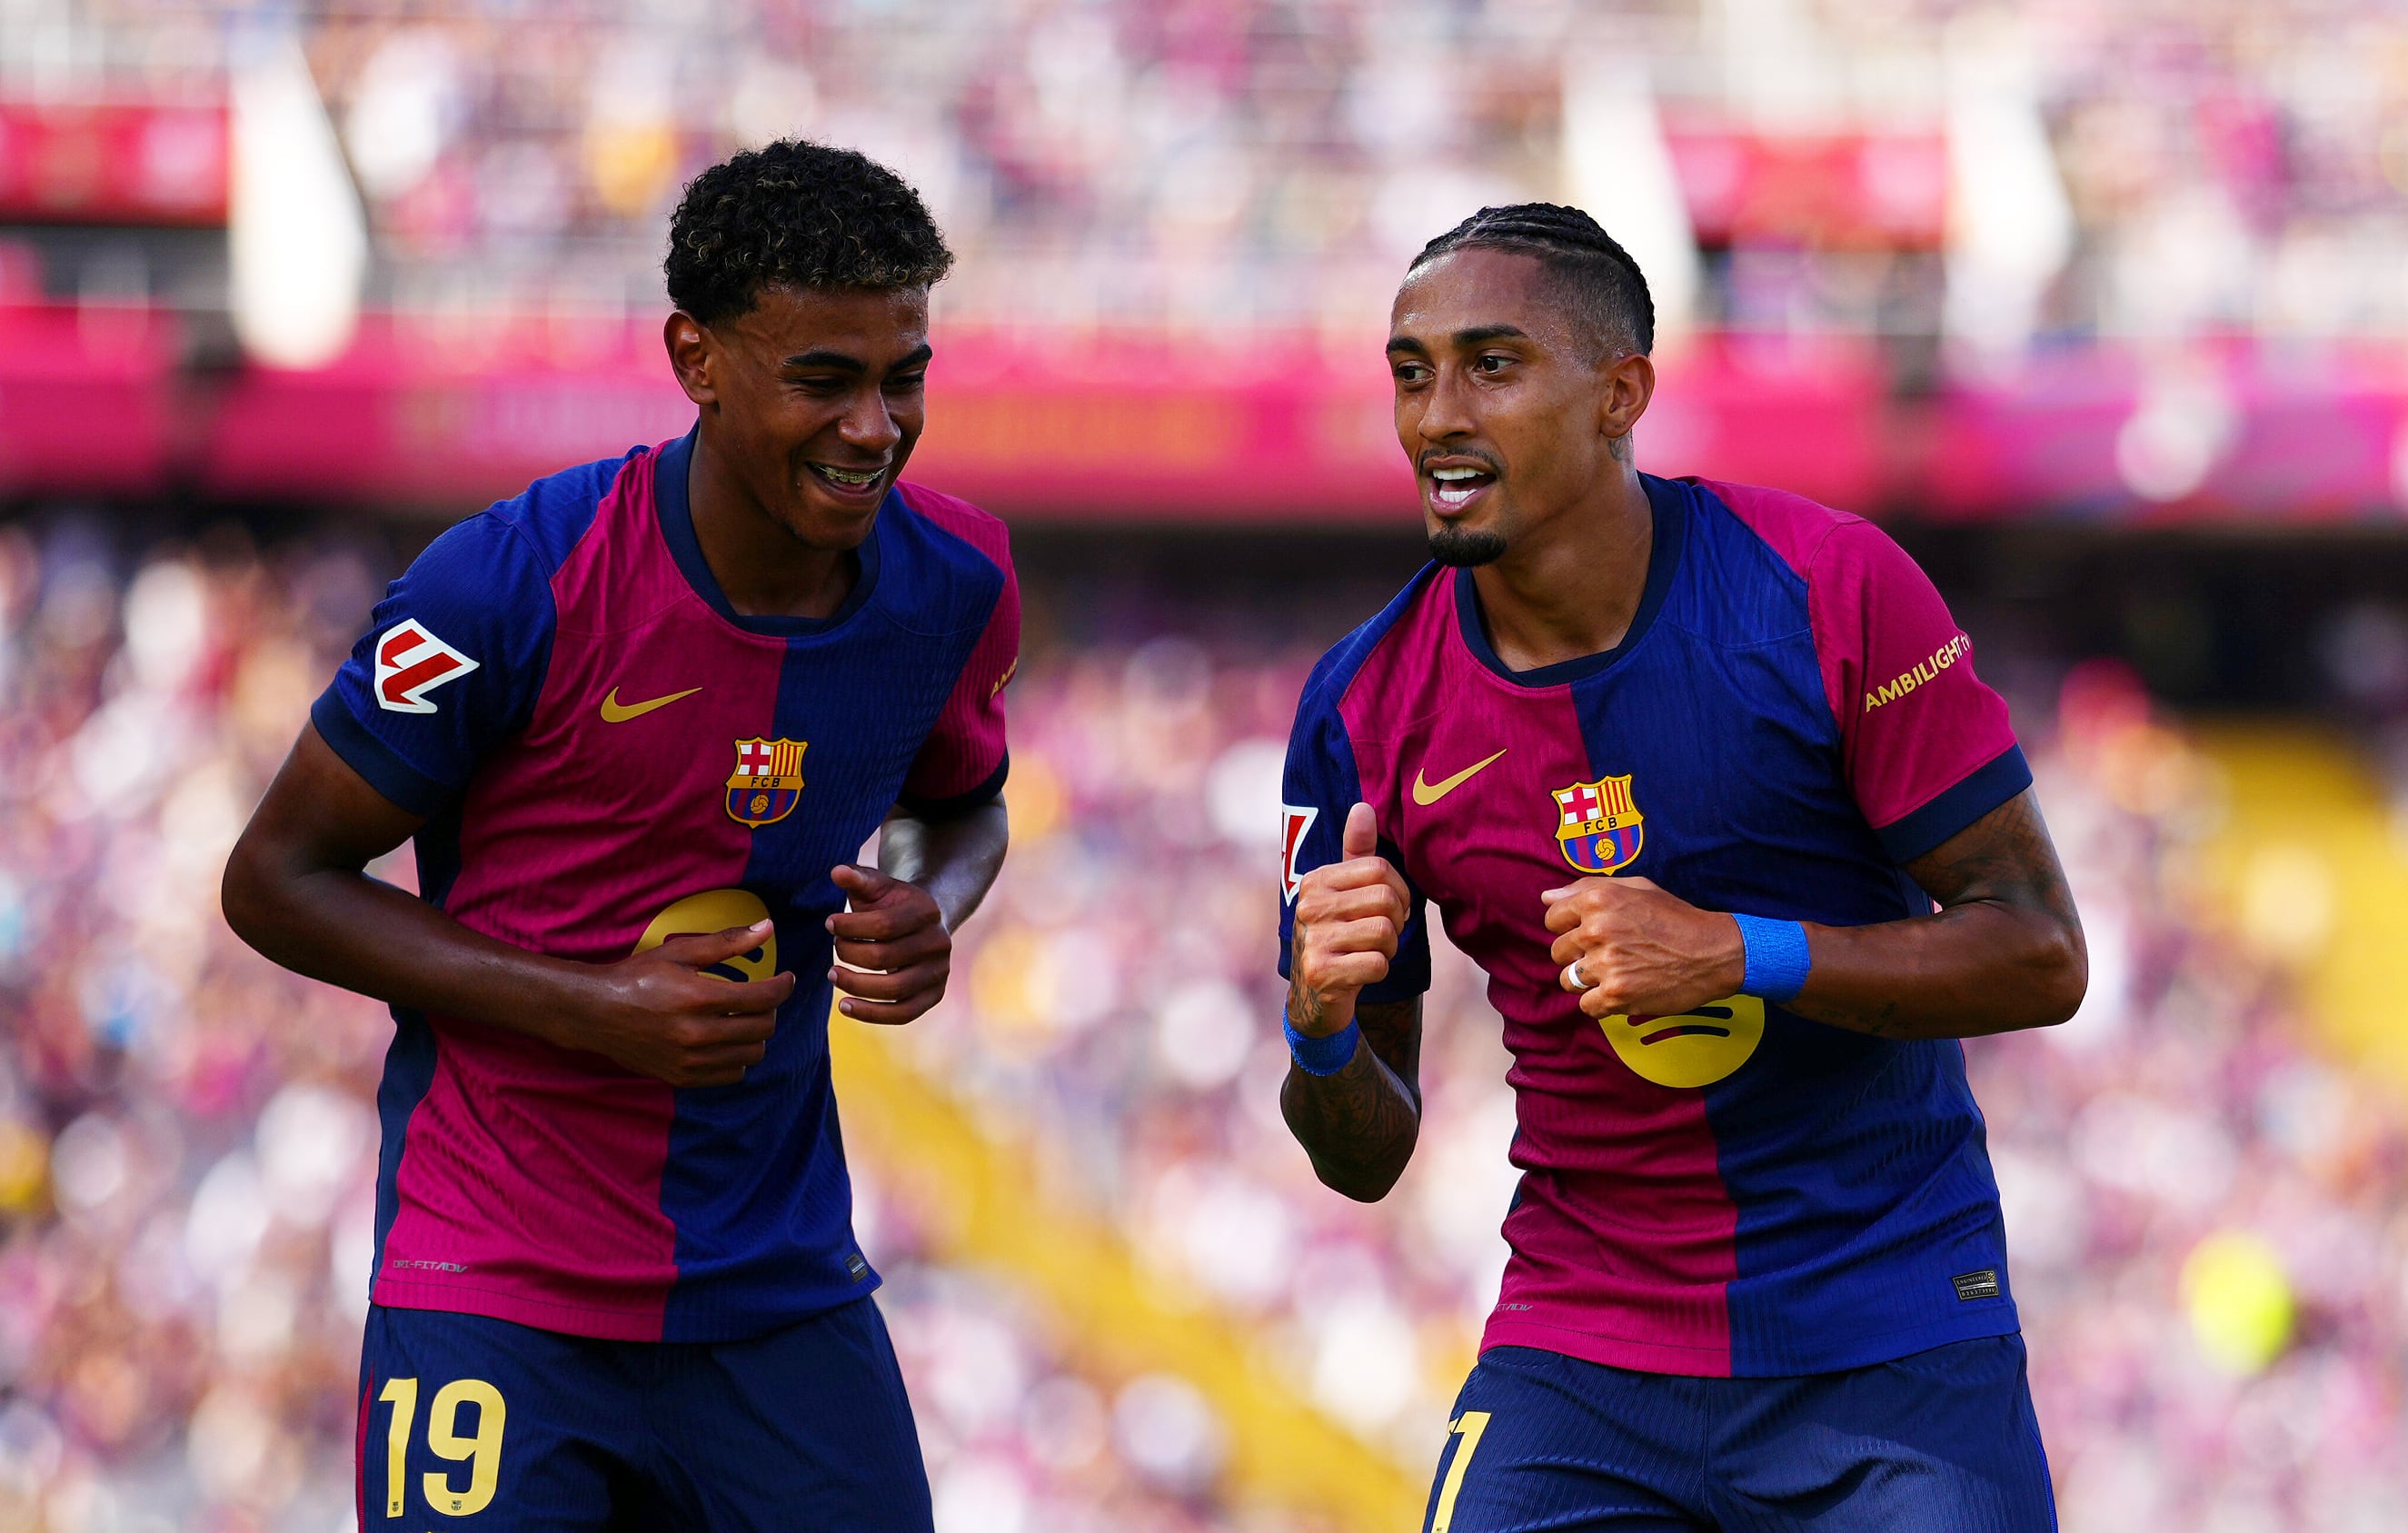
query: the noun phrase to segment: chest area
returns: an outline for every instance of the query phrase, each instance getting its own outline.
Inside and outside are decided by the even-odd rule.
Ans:
[[[1484,676],[1467,678],[1430,713],[1375,745],[1356,747],[1363,783],[1416,884],[1449,913],[1449,925],[1536,925],[1540,893],[1584,876],[1642,875],[1693,900],[1725,895],[1732,879],[1764,867],[1766,848],[1861,836],[1841,778],[1836,737],[1807,639],[1733,652],[1658,632],[1650,654],[1578,683],[1544,689],[1509,689]]]

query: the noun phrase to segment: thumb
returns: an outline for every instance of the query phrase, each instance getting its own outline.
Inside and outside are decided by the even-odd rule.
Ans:
[[[1357,802],[1350,810],[1342,831],[1341,856],[1349,860],[1375,855],[1377,851],[1377,829],[1374,812],[1367,803]]]
[[[856,864],[844,864],[834,867],[830,877],[839,889],[859,901],[876,899],[896,882],[892,877],[878,869]]]
[[[664,957],[681,965],[702,968],[759,950],[770,939],[774,923],[766,919],[747,926],[733,927],[708,934],[681,934],[666,939],[657,950]]]

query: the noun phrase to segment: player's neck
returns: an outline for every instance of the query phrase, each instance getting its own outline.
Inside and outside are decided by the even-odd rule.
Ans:
[[[1626,638],[1642,602],[1654,543],[1653,515],[1645,490],[1635,469],[1627,466],[1599,486],[1598,494],[1549,519],[1543,526],[1524,532],[1502,557],[1472,571],[1490,645],[1505,666],[1518,672],[1568,662],[1611,650]]]
[[[853,551],[814,549],[801,542],[763,507],[736,473],[710,450],[706,436],[697,439],[688,476],[688,503],[696,542],[729,607],[741,617],[827,618],[841,609],[860,572],[859,557]]]

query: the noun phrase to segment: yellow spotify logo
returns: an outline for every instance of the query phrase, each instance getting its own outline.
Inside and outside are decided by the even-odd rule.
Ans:
[[[1694,1088],[1723,1080],[1744,1065],[1760,1043],[1765,1027],[1765,1007],[1761,998],[1742,995],[1699,1006],[1680,1015],[1613,1014],[1599,1024],[1617,1055],[1638,1075],[1655,1083],[1674,1088]]]
[[[744,889],[725,888],[690,895],[672,904],[652,920],[632,951],[638,954],[659,946],[673,936],[711,935],[731,927],[745,926],[767,918],[767,908],[757,895]],[[776,942],[774,931],[756,948],[702,970],[738,982],[764,981],[778,973]]]

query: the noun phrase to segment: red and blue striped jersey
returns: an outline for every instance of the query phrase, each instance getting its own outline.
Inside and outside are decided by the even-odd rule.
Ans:
[[[1701,908],[1836,924],[1870,924],[1932,910],[1903,867],[2025,789],[2031,779],[2000,699],[1973,674],[1970,643],[1920,568],[1871,523],[1772,490],[1647,477],[1656,534],[1642,599],[1627,636],[1612,651],[1534,671],[1508,672],[1487,645],[1470,571],[1427,567],[1383,611],[1328,652],[1307,682],[1287,755],[1283,973],[1297,878],[1339,857],[1341,824],[1358,798],[1376,810],[1382,849],[1411,884],[1415,911],[1389,976],[1366,999],[1403,999],[1428,985],[1426,905],[1434,903],[1451,939],[1484,969],[1512,1061],[1521,1187],[1503,1225],[1512,1254],[1484,1344],[1538,1347],[1615,1367],[1695,1375],[1773,1376],[1847,1368],[2017,1327],[1984,1128],[1956,1041],[1899,1041],[1820,1024],[1751,996],[1726,996],[1685,1016],[1588,1018],[1560,985],[1540,894],[1587,874],[1639,874]]]
[[[719,1340],[757,1334],[869,1292],[877,1278],[857,1248],[827,1058],[829,915],[844,907],[831,869],[853,858],[894,805],[937,814],[993,798],[1008,771],[1001,690],[1016,660],[1020,606],[1003,525],[965,502],[909,484],[890,492],[859,554],[859,578],[840,609],[824,619],[744,617],[732,610],[701,554],[686,500],[693,437],[554,475],[444,532],[394,584],[312,717],[326,742],[392,802],[429,819],[415,838],[422,894],[468,928],[528,951],[599,964],[681,935],[775,919],[773,941],[728,965],[729,978],[799,977],[764,1058],[738,1086],[681,1090],[494,1025],[401,1010],[381,1085],[375,1302],[476,1313],[568,1333],[623,1340]]]

